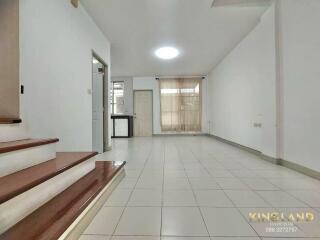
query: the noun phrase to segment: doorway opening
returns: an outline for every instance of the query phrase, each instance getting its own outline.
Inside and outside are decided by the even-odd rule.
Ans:
[[[93,52],[92,57],[92,147],[94,151],[101,153],[107,151],[108,147],[108,101],[108,66],[97,54]]]

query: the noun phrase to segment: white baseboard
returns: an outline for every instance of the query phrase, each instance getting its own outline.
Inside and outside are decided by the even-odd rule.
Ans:
[[[271,163],[277,165],[283,166],[292,170],[299,172],[303,174],[317,179],[320,180],[320,172],[314,170],[298,164],[294,163],[290,161],[278,158],[271,157],[264,154],[259,151],[250,148],[231,141],[222,138],[214,135],[207,135],[207,136],[214,138],[219,141],[223,142],[241,149],[256,155],[262,159]]]

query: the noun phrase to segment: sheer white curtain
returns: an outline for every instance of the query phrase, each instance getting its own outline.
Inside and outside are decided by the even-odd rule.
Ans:
[[[161,120],[161,125],[162,131],[187,132],[194,132],[201,131],[201,78],[169,78],[165,79],[159,79],[160,88],[161,114],[160,112]]]

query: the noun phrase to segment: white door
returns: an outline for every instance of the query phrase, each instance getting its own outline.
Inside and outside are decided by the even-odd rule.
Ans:
[[[93,131],[93,151],[98,151],[96,152],[102,153],[104,150],[104,127],[103,120],[104,122],[103,96],[104,86],[103,82],[104,78],[104,74],[101,70],[104,66],[98,60],[94,60],[96,61],[93,61],[92,92],[92,96],[93,122],[92,121],[93,127],[92,125]]]
[[[153,130],[153,95],[151,90],[143,90],[139,91],[135,91],[134,94],[134,136],[141,137],[148,137],[152,136]]]

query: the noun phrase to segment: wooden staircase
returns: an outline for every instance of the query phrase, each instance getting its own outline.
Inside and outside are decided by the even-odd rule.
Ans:
[[[92,158],[98,153],[92,152],[66,152],[56,153],[55,148],[58,139],[26,139],[22,140],[0,143],[0,240],[57,239],[77,239],[87,226],[113,190],[124,176],[124,168],[125,162],[109,162],[105,161],[97,162]]]

